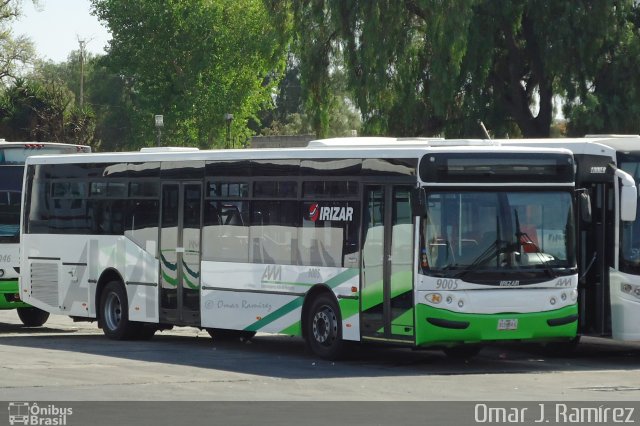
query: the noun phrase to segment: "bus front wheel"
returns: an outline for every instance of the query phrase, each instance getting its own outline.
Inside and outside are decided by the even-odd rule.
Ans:
[[[306,343],[311,352],[322,358],[331,360],[339,358],[343,354],[344,344],[342,337],[342,331],[340,313],[338,305],[333,297],[326,293],[318,296],[312,303],[308,311],[305,324],[306,326]]]
[[[17,309],[17,313],[21,321],[25,326],[30,327],[37,327],[41,326],[46,322],[49,317],[49,313],[40,309],[33,307],[21,307]]]

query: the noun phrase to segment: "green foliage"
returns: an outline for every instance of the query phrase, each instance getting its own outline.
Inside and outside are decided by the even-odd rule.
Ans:
[[[278,79],[267,79],[272,73],[279,74],[284,66],[284,53],[288,35],[288,12],[278,4],[254,0],[170,0],[162,2],[143,0],[133,2],[126,0],[92,0],[96,16],[106,23],[113,36],[105,64],[112,73],[123,75],[130,90],[129,102],[133,111],[133,137],[135,145],[152,145],[155,140],[153,122],[153,114],[163,114],[165,125],[163,132],[165,144],[210,147],[223,145],[226,128],[225,113],[233,113],[232,132],[235,140],[241,141],[249,136],[248,122],[261,109],[271,105],[271,93]]]
[[[35,54],[32,42],[25,36],[21,35],[15,36],[12,34],[10,24],[21,15],[21,0],[4,0],[0,2],[0,81],[7,84],[19,76],[20,70],[34,58]]]
[[[91,111],[84,111],[75,107],[73,95],[62,81],[54,79],[31,78],[25,79],[18,79],[5,90],[0,101],[0,132],[6,140],[21,141],[49,141],[84,144],[91,144],[93,137],[94,118]]]
[[[640,68],[640,6],[631,2],[621,2],[617,6],[615,20],[610,20],[607,33],[603,35],[602,42],[591,51],[596,65],[590,68],[585,68],[582,78],[574,80],[567,88],[567,101],[564,108],[565,115],[568,119],[568,134],[580,137],[585,134],[609,133],[632,134],[640,133],[640,80],[637,73]]]
[[[638,25],[629,25],[640,7],[631,0],[608,2],[589,1],[579,2],[536,0],[515,0],[507,2],[488,0],[416,0],[410,1],[308,0],[295,3],[294,14],[302,58],[302,77],[312,109],[319,117],[330,100],[322,91],[332,71],[344,65],[349,90],[362,113],[365,133],[403,136],[445,134],[451,137],[482,136],[478,121],[484,121],[496,136],[521,134],[530,137],[548,137],[555,113],[554,98],[567,95],[570,100],[576,99],[574,119],[579,122],[581,111],[590,114],[588,91],[610,92],[615,85],[617,96],[608,96],[601,108],[607,124],[632,129],[635,124],[613,119],[633,110],[630,100],[636,89],[622,93],[618,82],[632,79],[627,72],[637,68]]]

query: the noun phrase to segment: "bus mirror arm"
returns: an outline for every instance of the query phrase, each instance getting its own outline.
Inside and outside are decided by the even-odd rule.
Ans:
[[[622,170],[614,167],[614,173],[616,177],[620,178],[622,183],[620,197],[620,220],[625,221],[635,221],[636,215],[638,196],[638,191],[636,187],[634,179],[629,174]]]
[[[412,208],[412,216],[421,216],[426,213],[427,204],[426,201],[426,194],[424,188],[418,187],[412,189],[410,195],[410,200]]]

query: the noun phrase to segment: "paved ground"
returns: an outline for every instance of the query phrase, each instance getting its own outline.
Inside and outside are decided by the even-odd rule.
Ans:
[[[22,327],[14,311],[0,311],[0,400],[52,400],[63,401],[86,400],[227,400],[280,401],[371,400],[505,400],[520,401],[585,400],[640,401],[640,343],[623,344],[601,339],[584,339],[572,358],[548,358],[533,346],[517,345],[487,347],[472,361],[456,361],[449,359],[439,351],[424,351],[364,346],[355,348],[352,356],[341,362],[321,361],[306,353],[301,339],[279,336],[259,335],[250,342],[215,343],[205,332],[190,328],[161,332],[148,342],[114,342],[105,338],[94,323],[74,323],[67,317],[51,317],[44,327],[32,329]]]

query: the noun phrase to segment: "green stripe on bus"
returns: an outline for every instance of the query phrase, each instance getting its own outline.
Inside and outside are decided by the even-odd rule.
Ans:
[[[300,296],[280,308],[248,326],[243,330],[250,331],[257,331],[272,322],[281,318],[296,309],[302,306],[304,300],[304,296]],[[358,275],[359,271],[358,269],[352,268],[353,269],[348,269],[340,273],[331,279],[327,280],[325,284],[332,288],[334,288],[341,284]]]
[[[167,261],[165,257],[160,252],[161,258],[161,260],[165,267],[172,271],[176,271],[177,269],[177,264],[173,264]]]
[[[182,264],[187,273],[197,279],[198,278],[200,277],[200,272],[196,272],[189,268],[187,264],[183,261]]]
[[[355,276],[359,275],[359,270],[356,268],[350,268],[330,279],[324,284],[328,285],[332,289],[347,281]]]
[[[298,308],[302,306],[304,300],[302,296],[300,296],[273,312],[247,327],[243,330],[250,331],[257,331],[261,328],[274,321],[280,318]]]
[[[165,281],[169,284],[173,286],[177,287],[177,279],[169,276],[163,271],[162,270],[162,275]]]
[[[190,281],[187,275],[183,275],[183,278],[189,288],[197,290],[201,287],[197,284],[194,284],[194,283]]]

